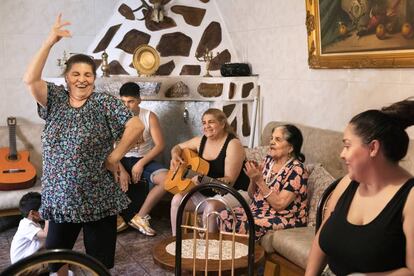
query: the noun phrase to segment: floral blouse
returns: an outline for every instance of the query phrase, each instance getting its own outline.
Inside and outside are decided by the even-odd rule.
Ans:
[[[250,207],[255,223],[256,239],[258,239],[262,236],[269,230],[278,230],[282,229],[302,226],[306,226],[307,220],[307,184],[308,174],[304,167],[303,163],[297,160],[293,160],[287,163],[278,174],[271,174],[272,161],[272,157],[266,156],[264,162],[263,177],[269,188],[274,190],[277,194],[283,190],[290,191],[296,195],[295,199],[283,210],[279,211],[274,210],[258,189],[254,192],[253,200]],[[236,231],[240,233],[246,233],[248,228],[247,217],[242,207],[238,207],[233,210],[237,219],[236,224]],[[232,225],[233,221],[231,211],[225,210],[221,214],[226,231],[232,231]]]
[[[125,124],[132,116],[120,100],[106,93],[92,93],[83,106],[74,109],[69,103],[69,95],[63,86],[58,86],[52,83],[47,83],[47,107],[38,106],[38,115],[46,121],[42,136],[43,154],[42,201],[40,211],[43,218],[59,223],[66,222],[79,223],[99,220],[107,216],[114,215],[127,207],[129,200],[114,180],[112,173],[106,170],[104,166],[105,160],[113,149],[114,141],[120,138],[123,133]]]

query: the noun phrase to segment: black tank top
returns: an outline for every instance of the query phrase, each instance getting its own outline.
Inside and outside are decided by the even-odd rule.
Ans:
[[[214,178],[219,178],[224,177],[225,173],[225,164],[226,152],[228,145],[231,140],[237,138],[232,134],[228,134],[228,135],[216,159],[212,160],[206,160],[209,164],[209,171],[207,176]],[[249,179],[243,170],[244,163],[243,161],[243,165],[238,177],[233,186],[236,190],[243,190],[247,191],[249,183]],[[206,136],[203,136],[200,143],[199,150],[199,156],[203,158],[203,154],[207,138]],[[202,191],[202,194],[206,196],[213,196],[216,194],[209,190],[205,191]]]
[[[353,225],[347,221],[347,216],[349,208],[359,184],[359,183],[352,181],[340,198],[335,208],[330,217],[326,222],[320,233],[319,242],[321,249],[327,254],[329,267],[336,275],[345,275],[356,272],[366,273],[367,272],[379,272],[391,270],[406,266],[406,239],[403,231],[402,218],[403,209],[408,195],[411,189],[414,185],[414,179],[410,179],[403,185],[374,220],[365,225]]]

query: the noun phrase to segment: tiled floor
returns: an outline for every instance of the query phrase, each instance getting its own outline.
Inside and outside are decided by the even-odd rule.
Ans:
[[[115,261],[115,267],[110,271],[112,275],[135,275],[139,276],[156,275],[173,275],[173,273],[167,271],[154,264],[152,256],[152,248],[157,242],[171,235],[169,217],[162,218],[157,217],[151,220],[151,224],[158,233],[155,237],[148,237],[141,234],[137,231],[131,228],[128,229],[118,234]],[[10,265],[9,249],[11,241],[16,230],[16,226],[7,230],[0,232],[0,272],[8,266]],[[82,237],[80,237],[75,245],[74,249],[78,251],[84,252]]]

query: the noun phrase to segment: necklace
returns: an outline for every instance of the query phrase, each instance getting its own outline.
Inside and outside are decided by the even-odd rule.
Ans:
[[[279,170],[277,173],[272,172],[272,169],[276,161],[272,160],[268,171],[266,175],[265,182],[268,185],[266,186],[270,186],[274,181],[274,180],[278,178],[283,171],[283,170],[286,166],[288,164],[294,159],[292,158],[290,158]]]

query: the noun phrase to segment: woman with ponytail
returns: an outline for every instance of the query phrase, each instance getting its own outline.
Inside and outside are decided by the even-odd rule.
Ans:
[[[263,162],[260,166],[252,162],[246,162],[245,171],[250,179],[250,184],[247,192],[252,199],[250,206],[255,221],[256,235],[257,240],[270,230],[278,230],[295,227],[306,226],[307,220],[307,184],[308,174],[304,167],[305,156],[301,152],[303,140],[302,134],[296,126],[288,124],[277,127],[272,130],[272,134],[269,151]],[[237,218],[236,229],[239,233],[246,233],[247,225],[247,218],[242,207],[233,209]],[[226,210],[221,212],[221,216],[224,221],[224,225],[227,231],[232,231],[232,212]]]
[[[405,157],[409,143],[409,138],[405,129],[414,124],[414,99],[410,98],[393,104],[380,110],[369,110],[361,113],[352,118],[345,130],[343,140],[344,146],[341,156],[348,168],[348,175],[342,179],[334,191],[329,202],[325,219],[314,240],[307,266],[306,275],[318,275],[328,262],[331,271],[338,275],[346,275],[354,273],[375,273],[375,275],[414,275],[414,188],[414,177],[399,165],[399,161]]]

